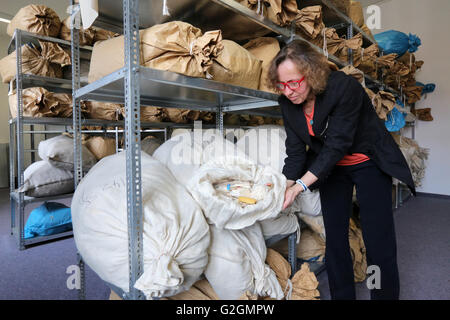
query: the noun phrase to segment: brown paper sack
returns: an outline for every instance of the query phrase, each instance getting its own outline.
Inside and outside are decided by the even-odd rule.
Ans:
[[[415,109],[411,111],[419,120],[424,121],[432,121],[434,120],[431,114],[431,108],[424,108],[422,109]]]
[[[124,36],[120,36],[104,41],[99,41],[95,43],[93,49],[91,57],[90,66],[88,77],[88,82],[91,83],[117,70],[118,70],[124,66]],[[141,51],[140,56],[140,63],[142,66],[143,59]],[[142,31],[140,31],[140,35],[142,38]]]
[[[421,86],[417,86],[413,85],[415,86],[406,86],[403,90],[403,91],[407,98],[407,102],[410,104],[414,103],[420,100],[422,95],[422,91],[423,87]]]
[[[15,28],[46,36],[57,37],[59,33],[61,22],[56,12],[52,9],[43,5],[31,4],[20,9],[7,26],[7,35],[13,36]]]
[[[206,123],[213,123],[215,120],[215,113],[206,111],[200,111],[199,119]]]
[[[110,31],[100,28],[93,26],[89,29],[91,29],[94,31],[94,35],[93,42],[94,43],[98,41],[102,41],[110,39],[116,37],[120,36],[120,34]]]
[[[175,21],[157,25],[144,30],[141,37],[143,62],[143,65],[150,68],[175,72],[190,76],[205,78],[213,63],[212,59],[216,58],[222,49],[221,40],[222,38],[220,30],[206,32],[203,36],[201,30],[187,23],[180,21]]]
[[[351,4],[351,0],[330,0],[331,3],[339,10],[343,13],[348,16],[350,10]]]
[[[99,160],[105,157],[116,153],[116,146],[115,139],[111,138],[107,138],[99,136],[95,136],[88,139],[85,143],[85,145],[91,153],[95,156],[97,160]]]
[[[338,50],[335,54],[338,58],[345,62],[349,62],[348,48],[353,50],[353,66],[358,67],[361,61],[361,49],[363,42],[361,33],[359,33],[352,38],[347,40],[344,39],[342,43],[338,46]]]
[[[184,109],[174,108],[166,108],[166,112],[168,116],[168,118],[170,122],[187,124],[185,123],[194,123],[192,122],[198,120],[200,115],[200,111]]]
[[[349,17],[354,23],[356,25],[361,28],[364,24],[364,18],[363,9],[361,4],[359,1],[355,1],[351,0],[349,9],[348,14]]]
[[[250,41],[243,46],[246,49],[258,59],[262,61],[262,69],[259,86],[258,87],[259,90],[275,93],[277,92],[268,86],[267,82],[268,80],[268,72],[270,64],[280,50],[280,46],[278,41],[276,38],[266,37],[261,37]]]
[[[79,44],[83,46],[83,45],[90,46],[92,45],[94,41],[95,31],[92,27],[87,29],[80,28],[79,33]],[[71,17],[68,17],[62,22],[61,27],[59,33],[59,37],[64,40],[69,41],[71,41],[71,30],[70,25],[71,21]]]
[[[166,108],[149,106],[141,106],[140,114],[141,120],[141,121],[146,122],[161,122],[169,120],[169,116]],[[125,114],[123,114],[123,115],[125,119]],[[122,110],[125,112],[125,109]]]
[[[284,257],[275,250],[268,248],[267,251],[266,262],[275,273],[282,289],[284,289],[285,299],[290,300],[319,300],[320,294],[317,288],[319,283],[314,273],[310,271],[308,263],[303,263],[299,271],[296,272],[294,276],[290,280],[291,272],[291,267]],[[290,285],[292,288],[290,291]]]
[[[354,277],[355,282],[363,282],[366,278],[367,263],[366,258],[366,251],[362,235],[361,229],[357,227],[353,219],[350,219],[349,230],[349,241],[352,259],[353,263]]]
[[[325,27],[322,18],[322,7],[319,5],[313,6],[306,7],[300,10],[295,18],[295,23],[298,28],[297,33],[304,38],[308,40],[312,39],[316,39],[320,34],[321,36],[322,31]]]
[[[27,44],[22,46],[22,73],[57,78],[62,78],[62,67],[71,64],[71,59],[69,54],[61,48],[58,44],[44,41],[39,41],[40,47],[39,49],[33,46]],[[0,74],[4,83],[10,82],[16,76],[16,51],[12,52],[12,53],[0,60]]]
[[[222,40],[223,49],[218,56],[214,58],[212,66],[210,70],[211,79],[215,81],[248,88],[253,89],[258,89],[262,70],[262,62],[247,50],[235,42],[230,40]]]
[[[121,104],[101,102],[95,101],[83,101],[82,104],[84,104],[89,113],[89,118],[93,119],[114,120],[118,120],[122,119],[121,114],[122,116],[122,111],[123,107]]]
[[[379,48],[377,44],[373,44],[367,48],[362,49],[361,52],[361,62],[359,66],[358,67],[359,69],[373,78],[377,79],[377,70],[376,59],[378,58],[379,54]]]
[[[224,125],[233,126],[240,126],[247,125],[249,118],[247,115],[242,115],[235,113],[224,113],[223,118]]]
[[[361,27],[361,29],[371,40],[375,42],[375,39],[371,31],[367,26],[368,25],[364,24]]]
[[[359,82],[363,85],[365,86],[365,82],[364,73],[360,70],[351,65],[348,65],[345,67],[339,70],[355,78]]]
[[[71,94],[62,93],[58,93],[48,92],[44,97],[44,102],[46,106],[50,109],[55,116],[63,118],[68,118],[72,117],[73,113],[73,109],[72,96]],[[82,113],[85,113],[86,109],[82,105],[81,109]]]
[[[388,92],[382,91],[380,91],[372,97],[372,103],[379,118],[383,120],[387,120],[387,114],[394,108],[396,101],[395,96],[392,94]]]
[[[53,117],[55,116],[52,112],[44,103],[44,96],[49,92],[45,89],[40,87],[33,87],[27,88],[22,90],[23,110],[23,117]],[[11,117],[16,119],[17,115],[17,94],[9,95],[9,102]]]

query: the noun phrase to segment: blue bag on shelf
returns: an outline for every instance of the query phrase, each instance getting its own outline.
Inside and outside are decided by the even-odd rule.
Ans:
[[[394,132],[398,131],[405,126],[405,114],[401,112],[400,112],[395,106],[387,116],[387,120],[385,121],[385,125],[388,131],[390,132]]]
[[[421,40],[415,35],[411,34],[407,35],[399,31],[389,30],[384,32],[373,35],[380,49],[386,54],[396,53],[400,57],[408,51],[411,53],[416,52],[418,48],[421,44]]]
[[[46,236],[60,233],[72,230],[71,209],[63,204],[55,202],[44,202],[42,205],[32,210],[24,228],[24,239],[33,238],[39,236]]]
[[[416,86],[421,86],[423,87],[422,91],[422,95],[429,93],[430,93],[434,92],[436,85],[434,83],[424,84],[420,82],[416,82]]]

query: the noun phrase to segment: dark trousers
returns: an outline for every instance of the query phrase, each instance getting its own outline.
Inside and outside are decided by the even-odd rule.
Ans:
[[[392,179],[378,168],[373,161],[368,161],[360,164],[351,166],[336,166],[320,188],[321,202],[326,235],[326,244],[325,261],[332,299],[355,299],[355,291],[353,267],[349,243],[349,221],[352,209],[353,186],[356,186],[356,195],[360,209],[360,218],[363,237],[366,249],[367,266],[375,265],[380,268],[381,284],[380,289],[371,289],[371,299],[382,299],[395,300],[399,298],[399,281],[394,223],[392,205]]]

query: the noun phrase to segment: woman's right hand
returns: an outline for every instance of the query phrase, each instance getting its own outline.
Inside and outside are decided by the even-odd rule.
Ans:
[[[284,210],[289,207],[291,206],[295,199],[303,190],[302,186],[298,185],[300,184],[295,184],[285,189],[287,190],[285,192],[283,207],[282,210]]]

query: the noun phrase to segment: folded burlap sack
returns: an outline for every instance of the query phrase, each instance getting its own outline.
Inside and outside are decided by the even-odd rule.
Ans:
[[[81,27],[80,26],[79,33],[79,44],[83,46],[84,45],[90,46],[93,44],[95,35],[95,30],[92,28],[85,29]],[[69,41],[71,41],[71,17],[69,16],[61,23],[61,27],[59,33],[59,37],[64,40]]]
[[[262,70],[259,84],[258,89],[264,91],[275,93],[275,90],[268,86],[268,72],[270,64],[272,60],[277,54],[280,50],[280,46],[278,41],[276,38],[268,37],[262,37],[251,40],[243,46],[246,49],[258,59],[262,61]]]
[[[13,36],[15,28],[46,36],[57,37],[59,33],[61,22],[56,12],[52,9],[43,5],[30,4],[20,9],[7,26],[7,35]]]
[[[291,267],[284,257],[275,250],[268,248],[267,251],[266,262],[275,273],[282,289],[284,290],[285,298],[287,300],[319,300],[320,297],[320,293],[317,288],[319,283],[314,273],[310,271],[308,263],[303,263],[299,271],[298,270],[291,279]]]
[[[22,45],[22,73],[57,78],[62,78],[62,67],[66,66],[71,64],[71,60],[70,55],[57,44],[55,43],[43,41],[39,41],[40,47],[38,48],[31,44]],[[16,58],[16,51],[15,51],[0,60],[0,74],[4,83],[10,82],[16,76],[16,67],[17,63]]]

